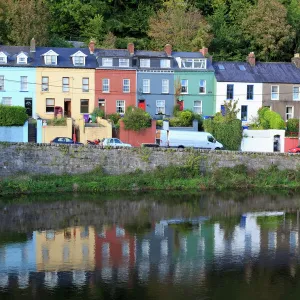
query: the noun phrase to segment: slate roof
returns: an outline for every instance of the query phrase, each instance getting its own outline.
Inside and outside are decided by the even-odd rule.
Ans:
[[[166,53],[163,51],[154,51],[140,50],[136,50],[134,56],[141,57],[147,57],[151,58],[152,57],[162,58],[166,58],[168,57]]]
[[[5,67],[5,66],[9,67],[13,66],[22,67],[30,67],[34,66],[34,58],[33,60],[34,54],[32,53],[30,53],[30,47],[28,46],[4,46],[0,45],[0,52],[4,52],[8,57],[7,58],[7,64],[0,64],[1,67]],[[22,52],[28,56],[27,63],[28,64],[17,64],[17,55],[21,53]]]
[[[300,84],[300,70],[292,63],[276,62],[266,63],[256,62],[256,66],[251,67],[249,63],[245,62],[213,62],[213,66],[215,70],[215,75],[218,82],[238,82],[261,83],[291,83]],[[224,65],[224,70],[219,70],[219,65]],[[240,70],[239,66],[244,66],[245,70]]]
[[[95,52],[96,57],[106,57],[129,58],[130,56],[130,55],[127,49],[96,49]],[[80,49],[82,49],[81,47]],[[84,47],[83,49],[85,49]]]

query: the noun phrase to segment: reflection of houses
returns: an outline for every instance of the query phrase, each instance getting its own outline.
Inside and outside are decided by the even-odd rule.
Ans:
[[[52,272],[74,270],[93,270],[95,265],[95,255],[94,251],[95,247],[95,236],[93,227],[89,226],[90,227],[72,227],[59,231],[49,230],[36,233],[36,253],[37,271],[41,271],[43,270]]]

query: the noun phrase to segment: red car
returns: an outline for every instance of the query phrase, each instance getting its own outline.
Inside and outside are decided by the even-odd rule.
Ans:
[[[299,145],[294,148],[289,149],[288,152],[291,153],[300,153],[300,145]]]

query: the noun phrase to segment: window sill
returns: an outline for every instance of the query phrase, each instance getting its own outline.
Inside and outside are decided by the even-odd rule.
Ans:
[[[271,101],[278,101],[279,99],[280,98],[276,99],[271,99]]]
[[[123,91],[124,94],[129,94],[131,92],[129,91],[127,92]]]
[[[109,94],[111,92],[109,91],[102,91],[102,93]]]
[[[18,92],[28,92],[28,90],[21,90]]]
[[[190,93],[186,92],[185,93],[181,93],[181,95],[186,95]]]
[[[150,94],[150,92],[144,92],[141,94]]]
[[[83,93],[88,93],[90,91],[88,90],[82,90]]]
[[[161,94],[165,95],[169,95],[171,93],[167,92],[162,92]]]

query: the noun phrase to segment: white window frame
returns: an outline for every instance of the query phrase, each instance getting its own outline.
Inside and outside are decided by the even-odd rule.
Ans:
[[[202,101],[200,100],[194,100],[193,105],[193,109],[194,113],[201,115],[202,115]]]
[[[165,114],[165,100],[156,100],[156,114]]]
[[[129,67],[129,59],[121,59],[120,57],[119,62],[119,67]]]
[[[207,60],[203,58],[195,59],[190,58],[186,58],[181,60],[181,64],[182,68],[191,69],[206,69],[206,66]],[[198,63],[200,64],[199,67],[195,65]]]
[[[85,57],[83,56],[74,56],[73,58],[73,62],[74,66],[84,66],[85,64]]]
[[[113,58],[102,58],[102,66],[107,67],[112,67],[113,65]]]
[[[170,68],[170,60],[168,59],[161,59],[160,62],[160,68]]]
[[[123,93],[130,93],[130,79],[123,79]]]
[[[182,79],[181,82],[181,94],[188,94],[188,79]],[[182,91],[185,86],[186,90],[185,92]],[[186,82],[186,85],[183,85],[183,82]]]
[[[27,57],[22,55],[23,56],[18,56],[17,59],[17,64],[27,64]]]
[[[293,86],[293,100],[296,101],[300,100],[300,87],[298,86]],[[296,91],[295,93],[295,89],[298,89],[297,93]],[[296,95],[298,96],[295,96]]]
[[[83,77],[82,80],[82,92],[89,92],[89,78],[87,77]]]
[[[28,77],[26,76],[20,76],[20,91],[28,91]]]
[[[2,105],[11,106],[12,106],[12,97],[2,97],[2,103],[1,101]]]
[[[7,64],[7,56],[6,55],[2,53],[2,55],[0,52],[0,64]]]
[[[150,68],[150,59],[140,59],[140,67],[143,68]]]
[[[102,92],[105,93],[110,93],[110,79],[107,78],[103,78],[102,81]]]
[[[150,79],[143,79],[143,92],[144,94],[149,93],[150,93]]]
[[[49,77],[47,76],[42,76],[42,92],[48,92],[49,90]],[[45,83],[44,80],[44,79],[47,79]]]
[[[45,65],[57,65],[57,56],[55,55],[45,55]]]
[[[294,118],[294,106],[286,106],[285,113],[285,117],[286,121],[287,121],[292,118]],[[289,108],[293,109],[292,110],[292,112],[288,113],[287,110]]]
[[[62,92],[69,92],[70,90],[70,78],[68,77],[63,77],[62,80]]]
[[[116,113],[123,114],[125,113],[125,100],[116,100]]]
[[[199,82],[199,94],[206,94],[206,80],[201,79]],[[204,90],[204,92],[201,92],[200,89],[203,88]],[[201,85],[201,83],[202,82],[205,84]]]
[[[4,75],[0,75],[0,91],[4,91],[4,86],[5,88],[4,81]]]
[[[271,88],[271,100],[279,100],[279,85],[272,85]],[[273,92],[273,87],[277,87],[277,92]],[[273,97],[273,95],[278,95],[275,97]]]
[[[169,80],[167,79],[162,79],[162,93],[165,94],[169,94]]]
[[[45,111],[48,115],[48,113],[50,114],[54,114],[55,102],[55,98],[46,98],[46,102],[45,105],[46,103],[45,109]],[[53,100],[53,104],[54,105],[49,105],[48,104],[47,100],[48,101],[49,99],[50,101]],[[47,113],[47,107],[52,108],[52,106],[53,106],[53,113],[52,111],[48,111]]]

